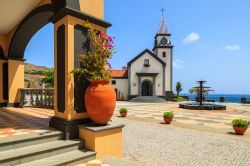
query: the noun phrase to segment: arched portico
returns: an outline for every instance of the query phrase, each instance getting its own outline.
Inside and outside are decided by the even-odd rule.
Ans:
[[[0,36],[0,45],[4,44],[6,47],[0,50],[0,82],[3,86],[0,87],[0,106],[8,105],[11,106],[18,104],[20,97],[18,91],[19,89],[24,88],[24,53],[26,47],[33,35],[49,22],[54,23],[54,41],[55,49],[54,53],[55,85],[55,115],[51,120],[50,125],[60,130],[65,131],[67,138],[73,138],[78,136],[78,130],[77,125],[86,121],[88,121],[88,118],[83,101],[84,88],[87,86],[82,83],[75,83],[76,80],[72,74],[69,74],[75,66],[79,65],[76,56],[82,48],[82,42],[86,36],[84,32],[83,23],[88,21],[99,31],[106,33],[106,28],[112,25],[111,24],[103,20],[104,4],[103,0],[98,0],[94,2],[91,0],[79,1],[81,0],[40,0],[40,4],[32,9],[22,20],[9,34]]]
[[[11,59],[23,59],[24,57],[24,53],[27,46],[32,37],[43,27],[50,22],[49,19],[50,18],[54,15],[52,4],[48,4],[39,7],[33,10],[29,15],[25,17],[18,27],[13,36],[10,43],[8,57]],[[41,45],[41,49],[42,51],[42,47]]]

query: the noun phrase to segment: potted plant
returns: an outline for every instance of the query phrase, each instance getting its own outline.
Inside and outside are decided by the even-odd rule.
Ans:
[[[245,133],[247,129],[250,124],[250,121],[245,120],[241,119],[236,119],[232,121],[232,124],[234,129],[236,133],[236,134],[240,135],[244,135],[244,133]]]
[[[128,112],[127,108],[121,108],[119,112],[120,112],[121,117],[126,117],[127,116],[127,112]]]
[[[85,93],[85,102],[86,108],[90,118],[95,124],[104,125],[108,123],[112,116],[114,112],[116,101],[116,95],[115,91],[109,83],[111,79],[110,66],[108,62],[112,55],[114,50],[114,45],[113,38],[101,32],[96,31],[89,23],[83,24],[87,31],[87,37],[89,44],[89,48],[85,48],[78,53],[78,58],[80,63],[79,67],[77,67],[71,72],[78,78],[83,78],[91,83],[90,84]]]
[[[175,114],[171,111],[172,112],[164,112],[163,117],[166,124],[170,124],[172,122],[174,115]]]

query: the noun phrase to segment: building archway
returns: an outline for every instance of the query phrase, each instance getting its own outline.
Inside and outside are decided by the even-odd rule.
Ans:
[[[151,81],[149,80],[144,80],[142,83],[142,96],[153,96],[153,86]]]
[[[52,5],[45,5],[40,7],[39,7],[31,12],[29,15],[24,18],[20,25],[15,32],[12,38],[9,48],[9,55],[8,53],[9,58],[14,59],[23,59],[25,50],[28,44],[31,39],[39,30],[50,22],[49,20],[53,15],[54,14]]]
[[[40,2],[24,10],[32,11],[24,14],[28,16],[18,18],[21,22],[17,22],[14,26],[9,28],[7,34],[0,34],[4,36],[3,40],[0,40],[0,46],[7,46],[3,48],[5,52],[4,56],[0,48],[0,84],[4,85],[4,87],[0,87],[0,106],[2,104],[10,106],[15,106],[19,105],[21,96],[19,92],[24,88],[24,56],[26,47],[33,36],[42,28],[50,22],[54,24],[54,73],[55,79],[54,86],[54,105],[54,115],[51,119],[50,126],[62,131],[65,133],[64,137],[68,139],[74,138],[78,138],[78,125],[89,121],[83,100],[84,96],[84,92],[82,89],[86,88],[88,84],[78,83],[72,74],[68,74],[78,65],[79,65],[76,56],[82,48],[82,43],[85,36],[83,24],[88,21],[95,29],[103,33],[106,33],[106,29],[112,25],[108,22],[104,21],[104,2],[100,0],[93,4],[92,0],[83,1],[79,0],[36,0]],[[9,13],[5,11],[6,16],[7,18]],[[40,50],[43,51],[42,45]]]

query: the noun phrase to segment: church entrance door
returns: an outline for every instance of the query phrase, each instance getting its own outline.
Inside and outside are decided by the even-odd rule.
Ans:
[[[144,80],[146,81],[143,81],[142,86],[142,96],[152,96],[153,94],[152,89],[152,85],[151,81],[148,80]]]

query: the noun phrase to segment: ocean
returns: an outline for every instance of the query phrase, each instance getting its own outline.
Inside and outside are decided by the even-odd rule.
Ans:
[[[250,102],[250,95],[240,94],[209,94],[204,96],[207,98],[205,99],[210,100],[215,100],[216,102],[220,102],[220,97],[224,96],[225,98],[225,102],[236,103],[241,103],[241,99],[242,97],[246,97],[248,102],[249,100]],[[188,96],[189,98],[189,100],[195,100],[196,94],[181,94],[181,96]]]

